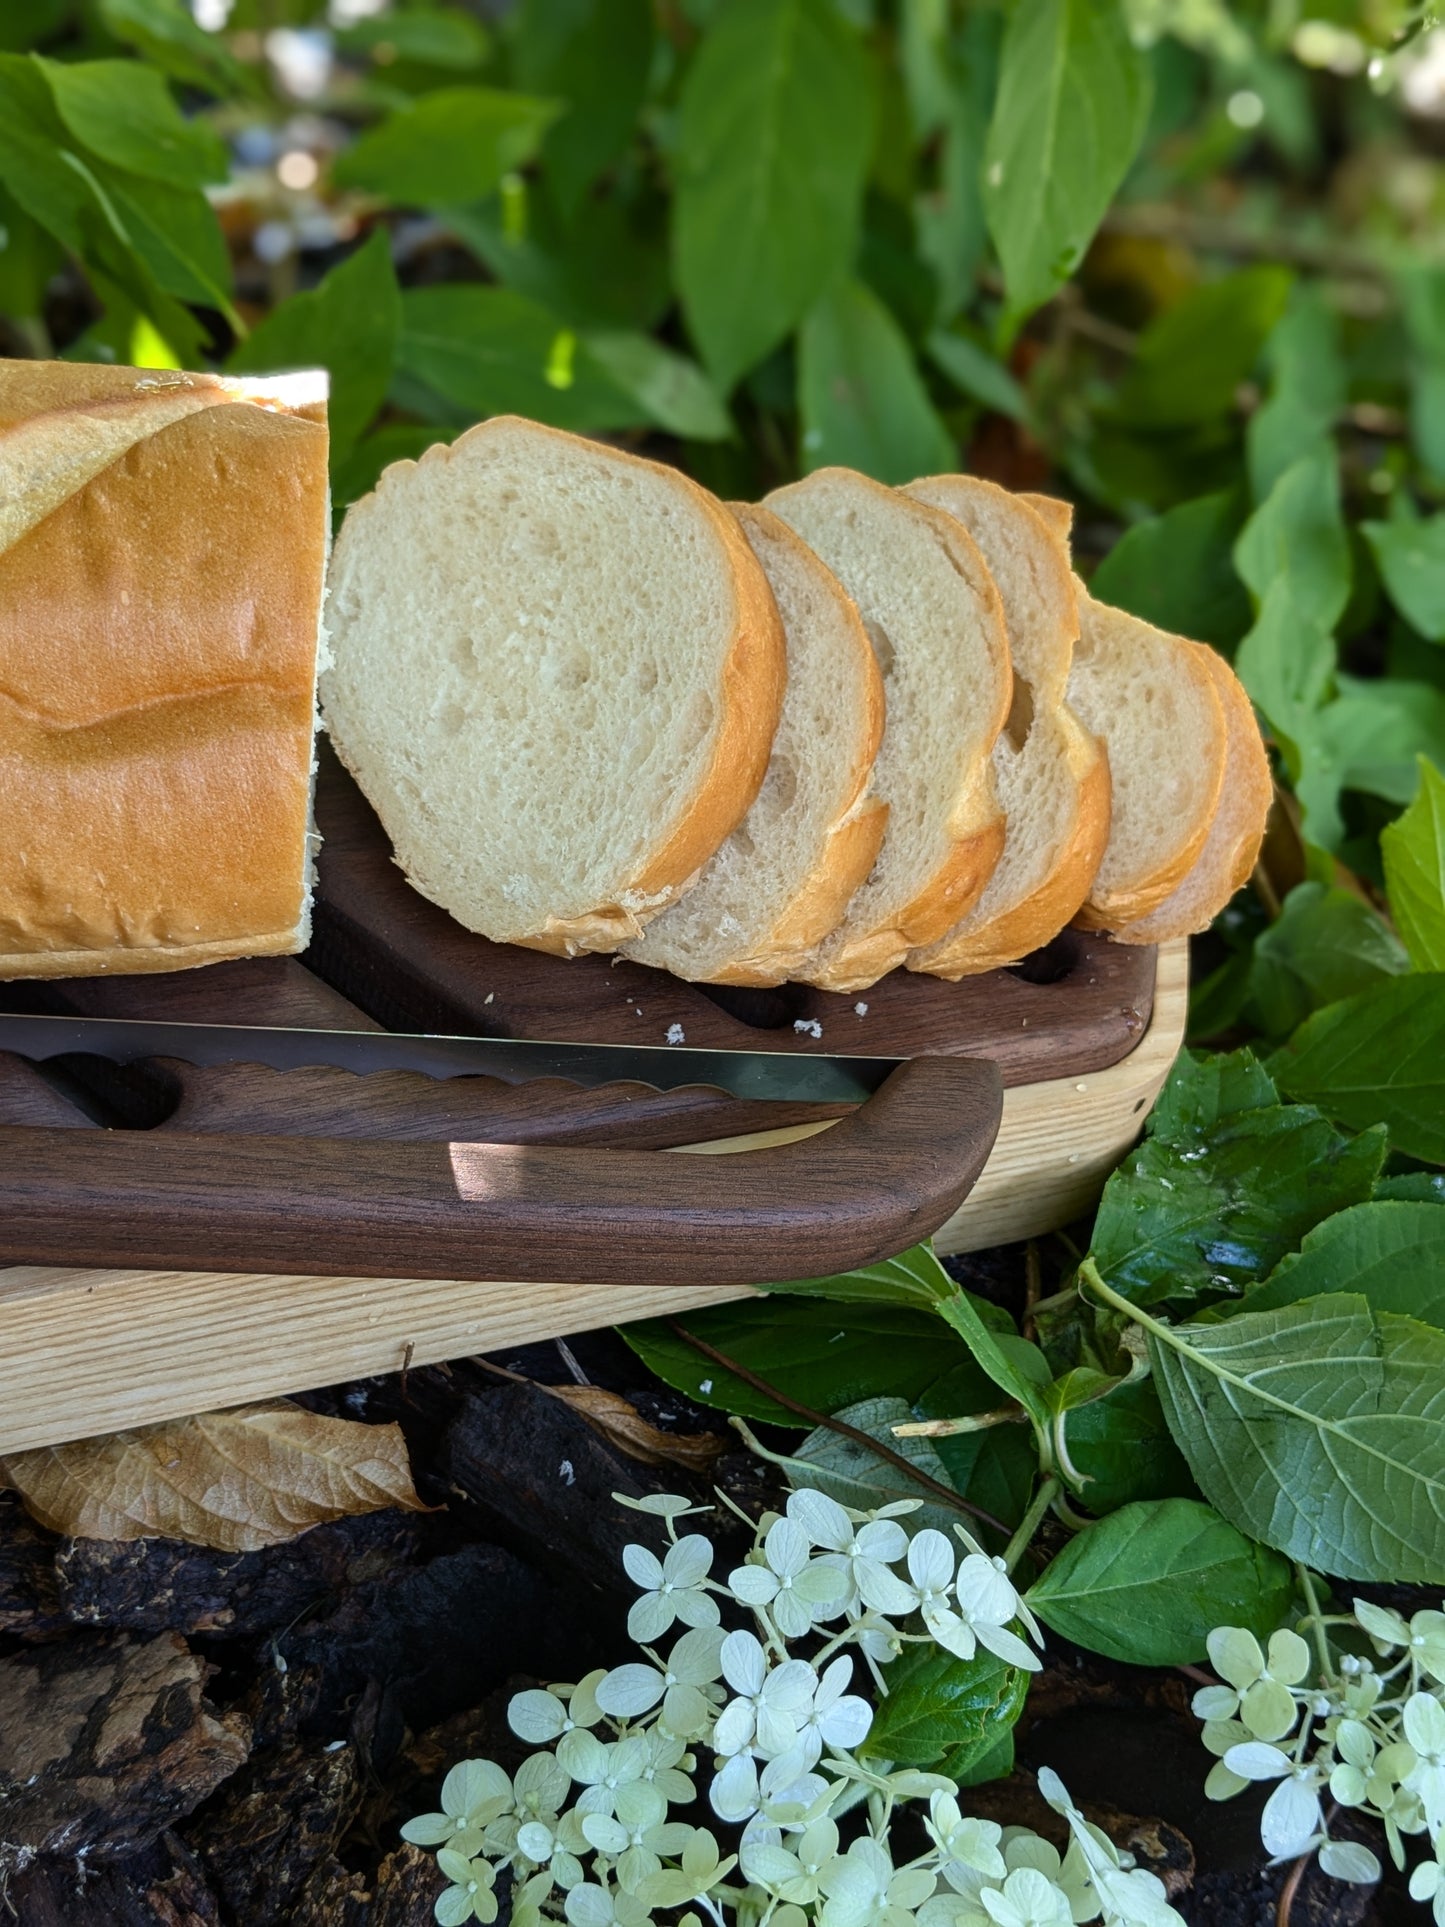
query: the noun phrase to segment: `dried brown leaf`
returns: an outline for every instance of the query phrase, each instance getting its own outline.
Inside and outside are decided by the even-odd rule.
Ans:
[[[424,1510],[412,1482],[404,1439],[398,1426],[363,1424],[312,1413],[284,1400],[191,1417],[89,1440],[0,1457],[0,1483],[18,1490],[27,1509],[41,1524],[68,1537],[117,1540],[164,1536],[226,1552],[251,1551],[290,1540],[318,1523],[393,1506]]]
[[[672,1464],[691,1471],[706,1473],[727,1447],[727,1440],[714,1433],[672,1435],[650,1424],[623,1396],[592,1385],[547,1387],[553,1395],[576,1410],[594,1430],[629,1457],[648,1465]]]

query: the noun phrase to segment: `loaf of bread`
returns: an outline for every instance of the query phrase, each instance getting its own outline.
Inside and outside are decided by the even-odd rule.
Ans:
[[[993,775],[1005,818],[1004,852],[973,909],[939,942],[910,954],[908,967],[953,980],[1013,963],[1057,934],[1072,918],[1088,894],[1109,836],[1110,774],[1099,740],[1085,729],[1065,699],[1078,629],[1078,605],[1066,544],[1033,505],[993,483],[960,474],[915,481],[905,492],[959,519],[975,540],[1001,594],[1014,677],[1010,716],[993,750]]]
[[[771,584],[787,638],[787,689],[764,783],[745,819],[705,865],[696,884],[621,949],[624,956],[688,979],[757,986],[776,985],[795,975],[837,923],[877,856],[889,811],[869,786],[884,730],[883,682],[856,607],[816,554],[766,508],[734,504],[734,511]]]
[[[0,824],[0,978],[175,970],[227,958],[298,951],[307,943],[315,683],[329,519],[324,375],[252,382],[111,367],[0,361]]]
[[[831,991],[865,988],[921,946],[933,943],[958,924],[984,889],[1004,846],[1003,818],[995,793],[990,756],[1009,710],[1012,682],[1000,597],[973,539],[955,518],[851,471],[829,467],[767,497],[768,505],[816,550],[856,603],[882,670],[888,715],[873,782],[890,813],[878,859],[833,932],[795,974]]]
[[[335,547],[328,618],[334,660],[322,676],[322,712],[338,751],[378,813],[410,882],[472,931],[562,954],[613,948],[632,939],[685,889],[748,812],[762,784],[782,704],[786,671],[783,630],[765,574],[735,517],[680,472],[532,422],[501,416],[384,473],[375,492],[351,508]]]

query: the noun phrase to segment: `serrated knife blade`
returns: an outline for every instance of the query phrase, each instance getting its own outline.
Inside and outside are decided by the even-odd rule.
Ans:
[[[325,1065],[361,1074],[401,1069],[440,1078],[462,1074],[489,1075],[513,1084],[543,1078],[561,1078],[583,1087],[635,1081],[665,1092],[687,1086],[717,1087],[738,1098],[829,1103],[864,1101],[904,1060],[899,1058],[805,1052],[706,1050],[677,1045],[592,1044],[454,1035],[261,1027],[0,1013],[0,1049],[34,1060],[89,1053],[123,1064],[159,1056],[201,1066],[261,1064],[280,1071]]]

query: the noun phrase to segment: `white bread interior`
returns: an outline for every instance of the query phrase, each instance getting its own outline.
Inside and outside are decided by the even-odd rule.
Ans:
[[[1003,854],[972,910],[938,942],[911,953],[908,967],[955,980],[1012,963],[1049,940],[1070,921],[1087,895],[1109,835],[1109,776],[1102,747],[1069,707],[1065,696],[1078,628],[1077,599],[1066,544],[1033,505],[993,483],[964,475],[944,475],[909,484],[906,493],[959,519],[978,545],[1002,597],[1014,676],[1014,694],[1009,718],[992,751],[995,783],[1006,821]]]
[[[705,865],[697,882],[675,903],[650,920],[640,937],[622,946],[622,955],[688,979],[760,986],[775,985],[792,976],[835,925],[877,856],[888,808],[868,787],[884,730],[884,684],[856,607],[815,553],[766,507],[731,505],[768,577],[787,639],[787,689],[764,783],[745,819]]]
[[[799,978],[839,992],[864,988],[957,923],[981,892],[1003,846],[1003,819],[994,792],[990,754],[1008,713],[1012,681],[999,596],[975,543],[953,518],[847,469],[824,469],[767,497],[767,504],[815,549],[855,601],[878,659],[886,695],[887,719],[873,786],[890,810],[887,827],[874,869],[852,898],[839,926],[795,973]]]
[[[1084,928],[1117,931],[1146,917],[1173,893],[1201,852],[1212,824],[1224,781],[1227,735],[1224,709],[1210,665],[1211,651],[1091,599],[1080,585],[1080,634],[1068,687],[1069,703],[1106,746],[1112,782],[1112,813],[1109,840],[1088,897],[1075,920]]]
[[[323,717],[339,752],[382,820],[409,881],[472,931],[561,953],[617,948],[681,893],[747,812],[761,786],[784,695],[784,634],[764,573],[732,515],[680,472],[517,418],[499,417],[388,471],[346,517],[333,556],[328,624],[333,658],[321,681]]]

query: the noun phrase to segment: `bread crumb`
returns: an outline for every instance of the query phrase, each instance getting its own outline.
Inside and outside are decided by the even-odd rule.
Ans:
[[[484,999],[484,1005],[489,1005],[493,1002],[495,993],[489,992]]]
[[[799,1019],[794,1022],[794,1029],[796,1033],[811,1035],[814,1039],[821,1039],[823,1033],[821,1023],[816,1020]]]
[[[869,1006],[867,1002],[861,1001],[854,1004],[854,1012],[860,1018],[866,1016]]]
[[[683,1027],[680,1023],[674,1023],[669,1026],[666,1035],[666,1042],[670,1045],[682,1045],[685,1041],[685,1033]]]

